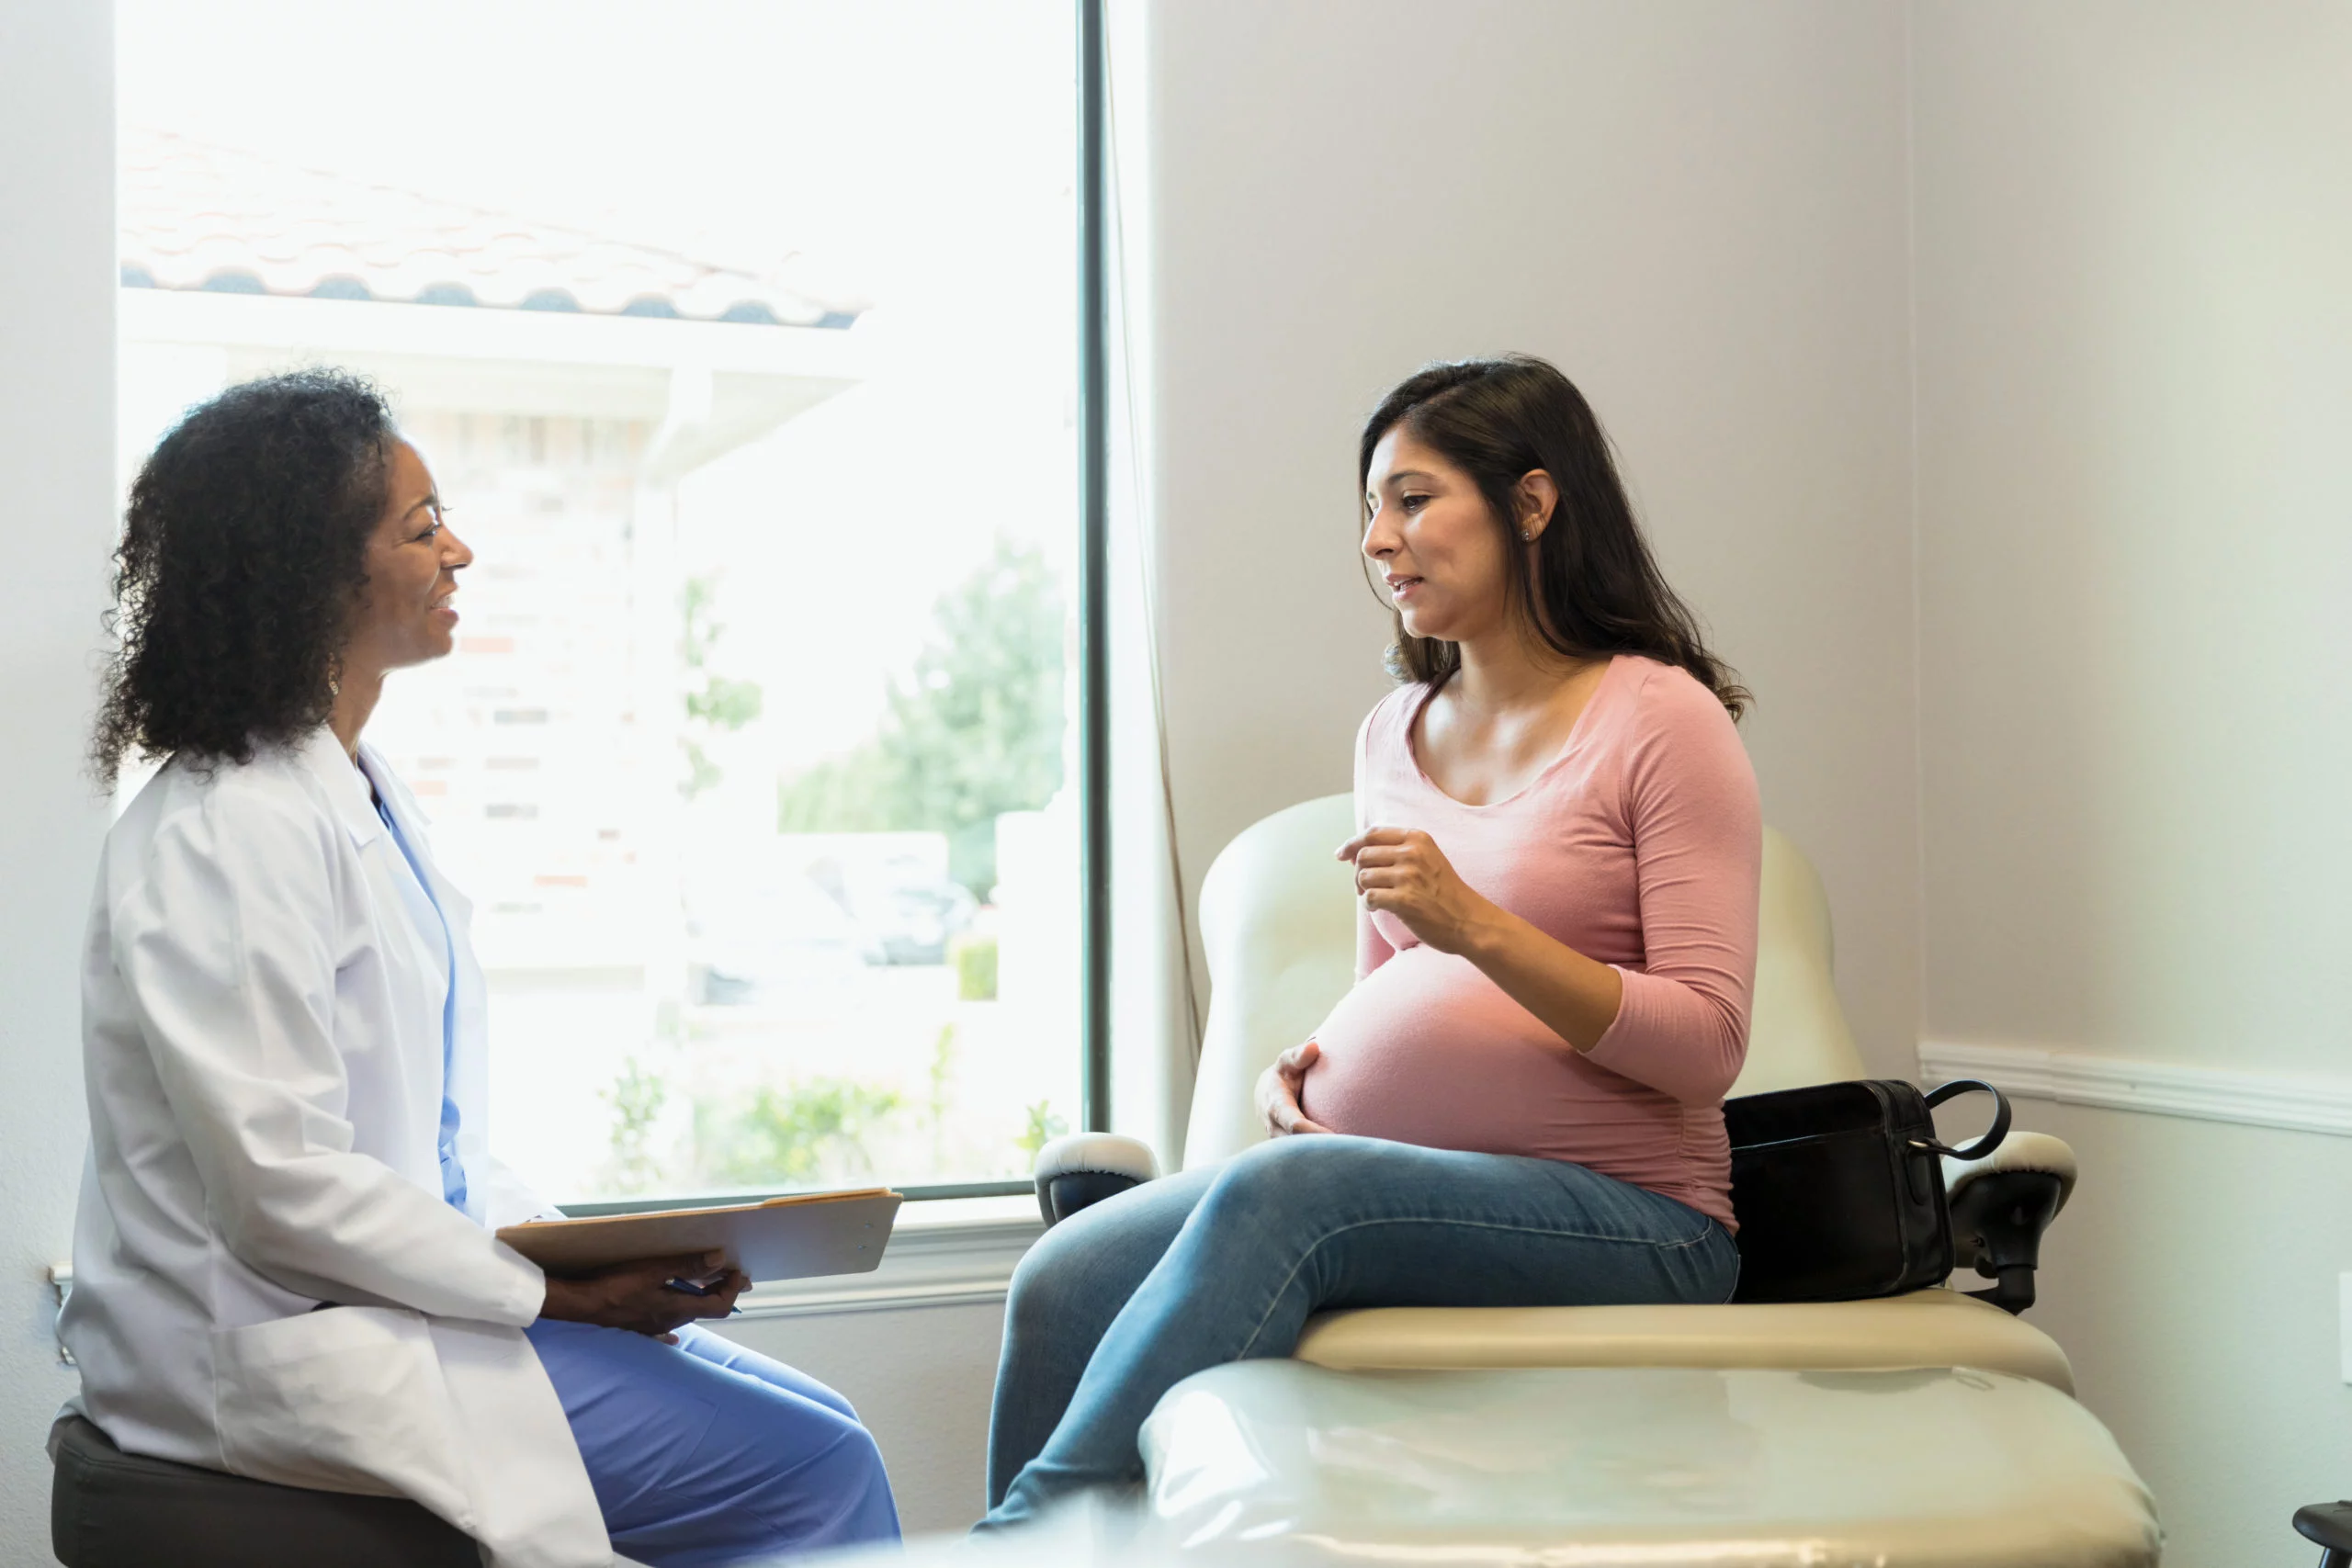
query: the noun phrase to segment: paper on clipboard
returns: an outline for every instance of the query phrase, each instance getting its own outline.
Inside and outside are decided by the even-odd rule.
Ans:
[[[902,1196],[887,1188],[783,1197],[745,1204],[534,1222],[501,1228],[497,1237],[552,1275],[572,1278],[643,1258],[716,1251],[756,1282],[870,1271],[879,1264]]]

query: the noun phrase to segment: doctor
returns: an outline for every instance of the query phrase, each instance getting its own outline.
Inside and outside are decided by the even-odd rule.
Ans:
[[[665,1259],[581,1280],[549,1280],[491,1233],[549,1210],[486,1149],[483,979],[469,945],[469,905],[433,864],[413,798],[360,736],[390,671],[452,650],[458,575],[473,556],[447,526],[431,476],[370,386],[337,372],[311,371],[232,387],[167,434],[135,481],[118,563],[118,637],[92,752],[106,780],[134,752],[166,760],[107,836],[84,953],[85,1061],[91,1133],[62,1334],[82,1371],[81,1409],[123,1450],[294,1485],[412,1496],[480,1540],[495,1565],[581,1568],[629,1559],[677,1568],[897,1537],[895,1506],[874,1443],[847,1404],[821,1384],[699,1329],[692,1319],[723,1316],[747,1281],[731,1272],[705,1298],[666,1286],[716,1259]]]

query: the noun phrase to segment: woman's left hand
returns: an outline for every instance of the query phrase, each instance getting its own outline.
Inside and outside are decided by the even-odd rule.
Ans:
[[[1339,849],[1336,858],[1354,863],[1356,888],[1367,909],[1394,913],[1425,945],[1450,955],[1462,953],[1478,931],[1499,915],[1496,906],[1466,886],[1428,833],[1418,829],[1371,828]]]

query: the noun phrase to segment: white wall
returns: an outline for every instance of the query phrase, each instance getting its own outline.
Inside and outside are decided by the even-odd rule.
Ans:
[[[2299,1071],[2340,1071],[2352,1032],[2352,815],[2343,808],[2352,758],[2344,629],[2352,608],[2352,9],[2340,5],[1971,4],[1923,4],[1918,39],[1920,468],[1929,1029],[1939,1036],[2021,1038],[2173,1060]]]
[[[1381,692],[1387,620],[1357,570],[1354,457],[1359,423],[1387,386],[1430,359],[1517,348],[1549,356],[1583,388],[1614,436],[1664,565],[1760,699],[1745,728],[1770,818],[1819,860],[1839,914],[1843,988],[1865,1052],[1891,1073],[1907,1058],[1916,1022],[1916,869],[1902,12],[1885,4],[1798,0],[1769,4],[1367,0],[1347,6],[1182,0],[1150,10],[1152,412],[1164,667],[1180,845],[1191,886],[1233,833],[1282,805],[1348,787],[1354,728]]]
[[[1915,9],[1926,1034],[1936,1041],[2040,1045],[2215,1067],[2340,1075],[2352,1040],[2352,10],[2334,1],[2229,6],[2131,1],[1921,0]],[[2086,1164],[2080,1198],[2054,1232],[2041,1322],[2073,1352],[2085,1395],[2156,1489],[2179,1568],[2310,1561],[2287,1516],[2352,1483],[2352,1395],[2336,1374],[2335,1274],[2352,1265],[2346,1215],[2352,1144],[2306,1134],[2031,1105],[2028,1120],[2073,1139]]]
[[[2079,1106],[2019,1102],[2019,1124],[2066,1138],[2083,1160],[2083,1180],[2044,1245],[2034,1323],[2067,1349],[2082,1402],[2105,1423],[2154,1493],[2167,1536],[2165,1568],[2308,1568],[2317,1552],[2290,1528],[2296,1507],[2352,1495],[2352,1392],[2339,1383],[2338,1273],[2352,1265],[2343,1216],[2352,1213],[2352,1163],[2343,1138]]]
[[[46,1427],[74,1382],[58,1359],[44,1269],[66,1255],[85,1131],[79,1074],[78,946],[106,810],[81,769],[111,537],[114,260],[112,71],[107,6],[0,6],[0,475],[6,475],[9,607],[0,625],[0,1560],[48,1562]]]

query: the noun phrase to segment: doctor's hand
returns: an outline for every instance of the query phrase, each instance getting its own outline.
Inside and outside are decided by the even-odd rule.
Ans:
[[[1374,827],[1353,838],[1335,853],[1339,860],[1353,862],[1355,888],[1367,910],[1392,912],[1423,943],[1441,953],[1460,954],[1501,911],[1464,881],[1429,834],[1416,829]]]
[[[1270,1131],[1275,1134],[1329,1133],[1329,1129],[1306,1118],[1300,1106],[1299,1095],[1306,1073],[1320,1058],[1320,1046],[1313,1040],[1285,1051],[1260,1077],[1255,1091],[1255,1102]]]
[[[695,1319],[727,1317],[739,1295],[751,1282],[741,1271],[730,1269],[709,1285],[707,1294],[696,1295],[667,1287],[673,1278],[701,1281],[724,1264],[724,1255],[714,1252],[630,1263],[580,1279],[548,1278],[541,1317],[620,1328],[675,1344],[674,1329]]]

